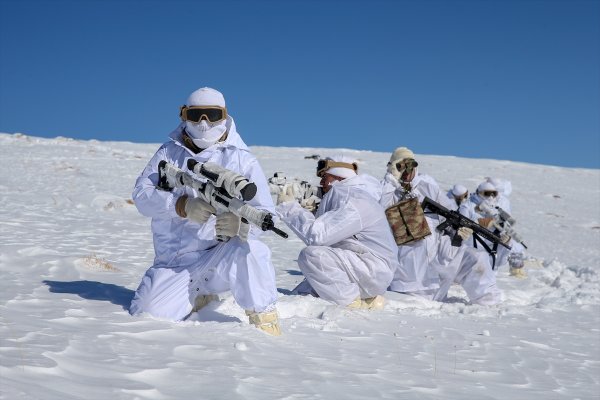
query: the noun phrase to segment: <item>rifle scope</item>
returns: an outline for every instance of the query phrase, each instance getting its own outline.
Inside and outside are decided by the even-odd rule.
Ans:
[[[203,176],[213,182],[215,186],[224,189],[227,193],[233,197],[240,197],[245,201],[249,201],[256,195],[257,189],[256,185],[243,176],[238,174],[235,172],[222,167],[214,163],[202,163],[190,158],[187,162],[188,169],[199,175]]]

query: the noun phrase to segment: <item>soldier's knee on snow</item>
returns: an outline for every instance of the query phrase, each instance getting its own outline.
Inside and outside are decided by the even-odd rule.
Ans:
[[[313,264],[316,259],[317,259],[317,255],[319,246],[308,246],[301,250],[298,257],[298,264],[304,266],[308,265]]]

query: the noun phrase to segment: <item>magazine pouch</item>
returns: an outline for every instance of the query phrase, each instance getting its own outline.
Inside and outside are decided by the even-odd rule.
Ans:
[[[415,197],[402,200],[398,203],[390,207],[385,210],[386,216],[392,231],[396,244],[401,245],[420,240],[431,234],[428,224],[418,198]]]

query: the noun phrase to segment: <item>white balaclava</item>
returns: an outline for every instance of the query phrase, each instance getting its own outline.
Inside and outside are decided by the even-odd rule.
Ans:
[[[226,131],[226,120],[212,123],[203,119],[199,122],[185,121],[185,127],[186,131],[192,139],[193,143],[201,149],[205,149],[216,143],[223,135]],[[186,104],[188,106],[217,106],[225,108],[226,106],[223,95],[217,90],[207,87],[203,87],[193,92],[188,98]]]
[[[498,192],[496,188],[492,183],[485,181],[480,184],[477,189],[477,194],[480,200],[483,201],[492,206],[496,206],[497,204],[497,197],[485,197],[481,194],[486,191],[494,191]]]
[[[405,159],[415,159],[415,155],[411,150],[405,147],[399,147],[395,149],[390,158],[390,160],[387,166],[387,169],[399,182],[400,180],[402,172],[397,169],[396,164],[401,161]]]

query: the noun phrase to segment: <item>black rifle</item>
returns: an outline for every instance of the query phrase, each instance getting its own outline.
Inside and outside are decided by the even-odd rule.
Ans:
[[[449,227],[453,228],[456,233],[459,228],[464,227],[471,229],[474,240],[481,244],[491,256],[493,260],[492,267],[494,270],[495,264],[496,252],[495,248],[499,244],[510,250],[512,248],[502,241],[500,237],[474,221],[453,210],[449,210],[440,204],[427,197],[426,196],[421,204],[424,213],[434,213],[445,218],[445,220],[437,226],[436,230],[443,232]],[[453,246],[460,245],[463,240],[455,233],[451,240]],[[497,245],[491,248],[482,238],[483,238]]]

